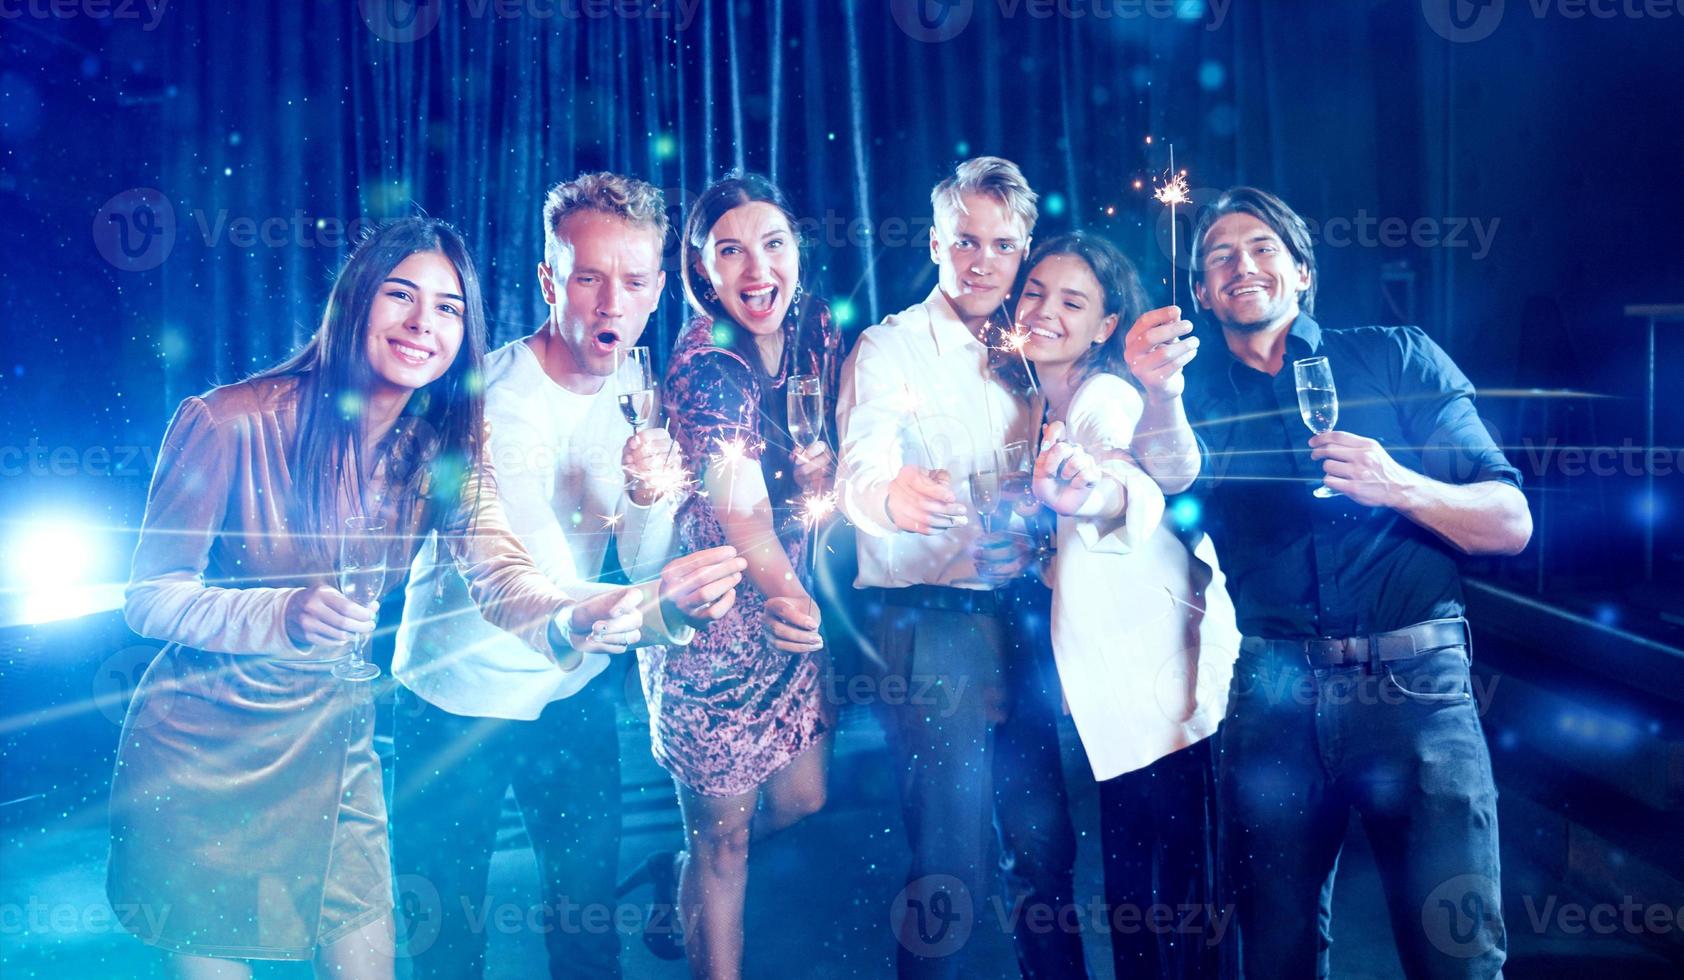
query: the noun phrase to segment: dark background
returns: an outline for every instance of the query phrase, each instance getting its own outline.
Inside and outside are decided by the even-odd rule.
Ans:
[[[737,164],[772,174],[810,223],[810,256],[849,336],[928,292],[928,190],[959,158],[991,152],[1017,160],[1043,198],[1038,238],[1076,227],[1105,232],[1135,258],[1159,301],[1169,299],[1168,218],[1148,193],[1172,141],[1199,203],[1236,182],[1273,189],[1321,229],[1318,318],[1325,326],[1415,322],[1446,347],[1482,391],[1481,411],[1525,476],[1538,531],[1524,555],[1468,563],[1479,671],[1504,683],[1485,720],[1504,801],[1505,887],[1513,901],[1563,895],[1684,903],[1676,834],[1684,804],[1684,544],[1678,464],[1684,440],[1684,323],[1660,324],[1654,497],[1636,454],[1594,471],[1572,448],[1645,446],[1646,323],[1624,307],[1684,301],[1684,2],[1656,0],[1299,0],[958,0],[771,0],[605,8],[572,1],[429,0],[407,29],[391,22],[392,0],[169,4],[157,15],[137,0],[0,0],[0,613],[0,823],[8,855],[30,854],[50,878],[15,863],[0,894],[96,894],[106,776],[127,689],[151,655],[112,612],[46,625],[17,612],[40,572],[22,540],[49,518],[81,525],[87,581],[121,584],[162,427],[180,399],[279,359],[311,334],[353,225],[422,208],[463,228],[485,279],[497,343],[528,333],[540,320],[541,193],[588,169],[618,169],[665,187],[677,221],[689,197]],[[1526,908],[1513,906],[1517,976],[1583,976],[1589,962],[1619,962],[1611,947],[1526,929]],[[664,354],[684,314],[676,275],[646,342]],[[1386,945],[1376,898],[1368,908],[1357,951]],[[1677,957],[1680,933],[1616,937]],[[1588,958],[1551,968],[1554,940]],[[155,236],[138,234],[144,203],[163,219]],[[670,809],[670,788],[654,774],[643,790]],[[104,936],[110,956],[123,963],[131,941]],[[1644,568],[1644,528],[1655,534],[1653,572]],[[1181,259],[1195,211],[1180,210]],[[822,849],[859,828],[823,830]]]
[[[929,188],[958,158],[987,151],[1016,159],[1045,199],[1040,235],[1080,226],[1113,235],[1167,301],[1167,217],[1132,181],[1165,169],[1171,141],[1199,199],[1236,182],[1269,187],[1328,230],[1319,246],[1323,323],[1420,322],[1492,397],[1483,408],[1534,483],[1553,477],[1519,450],[1528,442],[1641,444],[1642,330],[1623,305],[1684,300],[1684,15],[1630,17],[1624,0],[1581,10],[1514,0],[1476,8],[1466,0],[1347,0],[1339,3],[977,0],[943,4],[886,3],[815,0],[639,6],[635,18],[573,3],[430,0],[407,33],[390,27],[391,2],[169,3],[157,18],[139,1],[108,16],[53,17],[13,0],[0,18],[0,198],[4,248],[3,443],[150,453],[177,401],[282,357],[311,333],[353,223],[422,208],[462,226],[483,269],[498,342],[528,332],[543,314],[532,268],[541,257],[540,194],[553,182],[596,167],[623,170],[666,188],[674,209],[734,164],[773,174],[812,223],[814,259],[851,332],[920,298],[934,276],[925,251]],[[1572,533],[1547,543],[1564,576],[1626,572],[1645,518],[1677,542],[1676,501],[1645,508],[1636,484],[1616,479],[1573,489]],[[135,523],[148,465],[100,468],[98,455],[72,475],[13,467],[3,481],[7,518],[45,502],[108,515],[115,529]],[[165,197],[174,225],[135,260],[122,259],[112,214],[131,214],[143,187]],[[663,352],[683,311],[675,277],[648,342]],[[1502,391],[1571,388],[1607,399],[1565,401]],[[1663,390],[1676,388],[1680,346],[1663,347]],[[1657,442],[1679,444],[1675,400]],[[1447,25],[1447,9],[1472,19],[1464,32]]]

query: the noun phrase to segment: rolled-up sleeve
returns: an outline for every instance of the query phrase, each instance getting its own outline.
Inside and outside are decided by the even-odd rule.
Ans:
[[[294,655],[299,652],[286,635],[285,616],[288,603],[301,587],[221,587],[204,581],[211,549],[226,520],[230,495],[241,456],[243,417],[217,421],[202,398],[184,400],[166,432],[156,465],[125,597],[124,616],[131,630],[142,636],[216,653]]]
[[[1399,392],[1399,408],[1410,445],[1421,447],[1422,472],[1434,479],[1455,485],[1498,480],[1520,488],[1521,473],[1507,458],[1476,410],[1474,386],[1446,352],[1418,327],[1400,327],[1396,333],[1395,391]]]

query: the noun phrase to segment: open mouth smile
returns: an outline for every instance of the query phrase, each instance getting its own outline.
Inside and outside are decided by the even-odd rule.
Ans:
[[[396,357],[401,361],[412,366],[417,366],[425,364],[435,356],[436,351],[398,339],[392,339],[388,342]]]

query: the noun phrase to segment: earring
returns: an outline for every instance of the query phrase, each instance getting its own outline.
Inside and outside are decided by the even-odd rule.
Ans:
[[[804,287],[798,282],[793,293],[788,315],[788,317],[799,322],[800,316],[800,304],[804,296]]]
[[[719,298],[710,281],[706,286],[703,293],[703,299],[710,303],[717,303]]]

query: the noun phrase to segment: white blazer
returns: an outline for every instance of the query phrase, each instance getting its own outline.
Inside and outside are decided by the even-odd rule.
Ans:
[[[1051,630],[1055,658],[1067,705],[1097,779],[1104,780],[1141,768],[1213,734],[1223,717],[1240,638],[1220,567],[1208,536],[1191,552],[1163,522],[1163,492],[1131,459],[1103,462],[1107,475],[1124,483],[1129,500],[1123,517],[1106,521],[1058,516],[1057,551],[1050,574],[1053,591]],[[1101,373],[1085,381],[1074,395],[1066,419],[1066,438],[1094,454],[1129,447],[1144,406],[1140,393],[1119,376]]]

